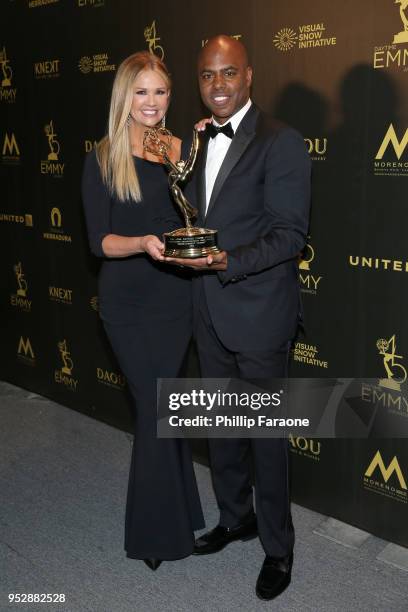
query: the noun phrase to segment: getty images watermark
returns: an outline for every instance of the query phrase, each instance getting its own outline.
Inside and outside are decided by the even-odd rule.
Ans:
[[[272,379],[268,380],[210,379],[159,379],[158,384],[158,412],[157,431],[158,437],[174,438],[179,437],[205,438],[252,437],[285,437],[291,434],[299,436],[326,438],[408,438],[408,402],[399,390],[382,389],[379,379],[327,379]]]
[[[266,416],[266,414],[248,415],[248,410],[254,413],[263,409],[280,408],[282,404],[283,389],[276,393],[258,392],[224,392],[219,389],[214,392],[209,392],[202,389],[193,389],[189,392],[174,392],[169,394],[169,411],[182,411],[182,415],[178,414],[170,415],[168,420],[170,427],[175,427],[238,428],[251,429],[255,427],[277,428],[300,427],[309,427],[309,419],[302,419]],[[208,412],[213,410],[218,413],[213,416],[199,414],[187,417],[183,414],[192,408],[201,409]],[[227,408],[228,414],[224,413]]]

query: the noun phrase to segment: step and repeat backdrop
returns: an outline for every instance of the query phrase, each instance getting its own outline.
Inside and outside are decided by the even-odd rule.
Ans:
[[[361,383],[359,408],[348,405],[360,425],[369,423],[377,407],[403,425],[408,417],[408,332],[406,319],[408,256],[406,247],[408,164],[408,2],[401,0],[344,1],[340,3],[269,0],[199,1],[65,0],[3,0],[1,8],[0,44],[1,310],[0,377],[123,429],[131,429],[125,381],[109,348],[99,321],[96,284],[99,262],[88,251],[80,194],[80,181],[84,157],[105,133],[111,87],[117,66],[129,54],[145,48],[163,58],[172,73],[174,88],[168,126],[178,135],[188,134],[196,120],[205,114],[198,95],[195,67],[197,53],[209,37],[222,32],[241,40],[248,46],[254,71],[253,98],[260,107],[297,128],[303,135],[313,162],[313,207],[308,244],[299,265],[306,325],[292,352],[292,374],[301,377],[371,377],[378,384]],[[408,546],[407,514],[408,450],[403,440],[370,439],[344,440],[289,438],[293,464],[293,498],[297,502],[350,523],[401,545]],[[196,373],[197,365],[192,352],[186,371]]]

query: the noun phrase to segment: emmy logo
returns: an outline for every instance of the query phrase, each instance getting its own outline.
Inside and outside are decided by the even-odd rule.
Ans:
[[[315,256],[315,252],[313,248],[310,243],[307,243],[303,251],[300,256],[299,269],[304,270],[310,270],[310,265],[312,261],[313,261]]]
[[[17,295],[21,297],[26,297],[28,288],[27,282],[24,277],[24,273],[22,271],[22,265],[20,261],[18,264],[14,266],[14,271],[16,275],[18,284]]]
[[[3,49],[0,53],[0,63],[3,75],[3,78],[1,84],[2,87],[11,87],[12,69],[6,55],[6,50],[4,46]]]
[[[144,36],[146,41],[149,45],[148,49],[150,53],[158,55],[162,61],[164,58],[164,48],[160,45],[156,44],[156,41],[160,41],[160,37],[157,36],[156,29],[156,24],[154,19],[150,26],[146,26],[144,30]]]
[[[401,19],[404,27],[403,31],[402,31],[397,34],[395,34],[394,38],[393,43],[408,43],[408,17],[406,13],[406,10],[408,6],[408,0],[395,0],[395,4],[400,4],[399,10]]]
[[[58,157],[60,150],[60,145],[56,138],[56,134],[54,131],[53,123],[51,120],[50,123],[45,126],[44,130],[48,140],[48,145],[50,149],[50,153],[48,155],[48,161],[58,161]]]
[[[61,354],[61,358],[64,364],[61,370],[64,374],[71,375],[73,367],[73,362],[70,356],[70,352],[67,348],[67,341],[65,340],[58,343],[58,348]]]
[[[396,344],[395,333],[389,340],[383,339],[378,339],[376,345],[380,355],[383,357],[383,362],[388,378],[380,379],[378,384],[384,388],[400,391],[401,389],[401,384],[404,383],[407,378],[407,371],[401,363],[396,363],[396,359],[402,359],[402,356],[396,354]]]

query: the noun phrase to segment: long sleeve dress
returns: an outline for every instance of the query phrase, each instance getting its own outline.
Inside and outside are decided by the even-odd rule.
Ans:
[[[181,221],[168,189],[166,168],[162,164],[134,157],[142,194],[142,202],[121,202],[110,195],[102,179],[94,150],[86,157],[82,186],[84,207],[90,245],[92,252],[103,259],[98,281],[100,316],[119,364],[126,377],[133,402],[134,440],[129,477],[125,525],[125,549],[129,558],[177,559],[191,554],[194,543],[193,530],[203,527],[204,523],[188,443],[181,439],[157,439],[156,434],[156,378],[177,378],[191,337],[192,325],[191,283],[182,270],[154,261],[145,253],[123,258],[106,258],[101,245],[103,238],[110,233],[126,236],[138,236],[154,234],[161,238],[163,233],[180,227]]]

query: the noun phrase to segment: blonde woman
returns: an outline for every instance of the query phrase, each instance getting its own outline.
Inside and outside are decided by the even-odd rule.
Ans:
[[[143,560],[154,571],[162,561],[182,558],[192,553],[194,544],[193,530],[202,528],[203,520],[189,448],[185,440],[156,438],[156,379],[162,377],[174,378],[178,375],[191,335],[191,305],[190,282],[181,269],[161,265],[163,245],[160,239],[162,233],[180,227],[181,220],[169,193],[166,168],[160,160],[143,150],[144,130],[162,123],[169,105],[171,86],[168,71],[161,60],[148,52],[138,52],[125,59],[117,71],[111,98],[108,133],[86,158],[83,179],[83,199],[90,246],[93,253],[103,259],[99,280],[100,313],[107,334],[121,368],[126,377],[133,401],[135,432],[129,478],[125,525],[125,548],[128,557]],[[170,152],[171,159],[177,161],[180,157],[181,141],[174,137]]]

